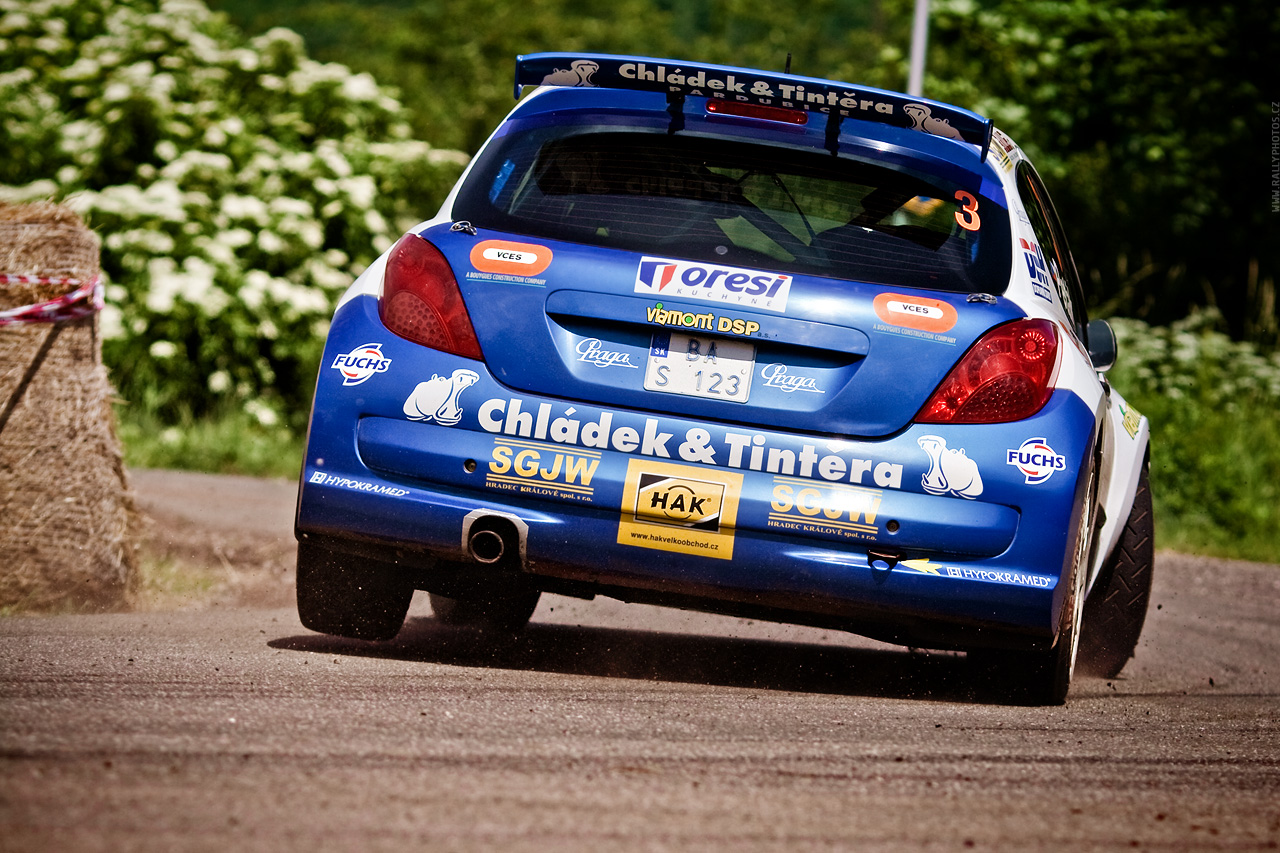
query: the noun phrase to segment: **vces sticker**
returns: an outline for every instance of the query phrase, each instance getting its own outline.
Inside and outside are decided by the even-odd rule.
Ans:
[[[878,317],[884,322],[894,326],[909,328],[934,333],[944,333],[956,325],[958,315],[954,307],[940,300],[890,293],[881,293],[873,300],[873,307]]]
[[[533,277],[545,271],[550,264],[553,256],[551,250],[545,246],[497,240],[485,240],[474,246],[470,254],[471,263],[475,269],[485,272],[526,277]]]

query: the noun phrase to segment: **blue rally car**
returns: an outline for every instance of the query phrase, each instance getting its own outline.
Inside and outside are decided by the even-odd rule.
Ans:
[[[838,82],[741,68],[631,56],[536,54],[517,59],[516,95],[533,86],[474,159],[435,217],[409,231],[354,283],[335,312],[317,385],[298,505],[297,597],[301,621],[312,630],[378,641],[398,633],[414,590],[426,590],[440,621],[510,631],[527,623],[542,591],[656,604],[840,629],[914,647],[961,650],[1014,701],[1063,703],[1076,665],[1113,676],[1133,654],[1146,611],[1153,561],[1147,422],[1105,382],[1116,342],[1105,322],[1091,321],[1061,225],[1032,163],[988,119],[942,103]]]

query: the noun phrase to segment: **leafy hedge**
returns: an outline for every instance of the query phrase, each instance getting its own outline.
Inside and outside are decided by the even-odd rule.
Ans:
[[[198,0],[0,0],[0,186],[0,197],[13,201],[49,198],[68,201],[102,237],[109,306],[102,316],[104,354],[123,397],[169,423],[212,411],[242,408],[263,424],[304,422],[325,331],[336,295],[408,225],[432,214],[465,163],[464,155],[412,140],[404,109],[372,77],[308,59],[299,36],[282,28],[248,40]]]
[[[1217,330],[1222,318],[1214,312],[1199,312],[1169,327],[1151,327],[1137,320],[1112,319],[1119,343],[1119,363],[1108,375],[1114,386],[1150,420],[1152,428],[1152,483],[1159,547],[1280,563],[1280,354],[1262,355],[1254,345],[1234,341]]]

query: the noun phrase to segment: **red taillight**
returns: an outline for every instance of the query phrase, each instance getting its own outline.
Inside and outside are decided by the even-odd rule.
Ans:
[[[395,334],[428,347],[475,359],[483,358],[463,299],[450,265],[436,247],[414,234],[407,234],[396,243],[388,257],[379,309],[382,323]]]
[[[1036,413],[1046,404],[1052,393],[1058,358],[1058,339],[1054,325],[1046,319],[1027,319],[1000,326],[987,334],[968,352],[948,375],[916,418],[917,423],[996,423],[1020,420]]]
[[[707,111],[714,114],[738,116],[799,125],[807,124],[808,113],[798,110],[721,100],[709,100],[706,105]]]

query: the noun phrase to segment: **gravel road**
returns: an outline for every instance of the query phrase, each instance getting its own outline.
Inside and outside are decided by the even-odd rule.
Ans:
[[[436,623],[418,600],[401,635],[390,644],[347,641],[306,632],[289,606],[293,484],[134,471],[151,556],[194,561],[222,573],[214,593],[146,613],[0,618],[0,850],[240,850],[653,851],[1275,849],[1280,836],[1280,567],[1159,554],[1153,609],[1137,656],[1119,680],[1079,679],[1063,708],[1010,708],[972,681],[962,656],[912,652],[840,634],[615,603],[545,597],[528,632],[501,645]]]

